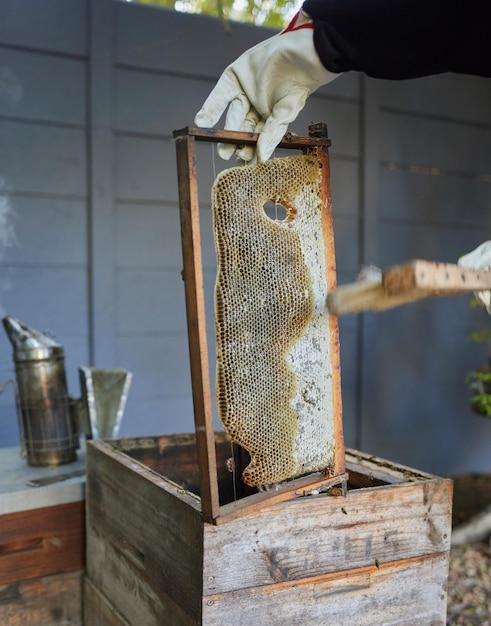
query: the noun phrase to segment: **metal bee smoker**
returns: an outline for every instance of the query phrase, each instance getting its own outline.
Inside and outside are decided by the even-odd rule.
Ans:
[[[34,466],[56,466],[74,461],[79,443],[70,409],[70,401],[67,388],[63,347],[47,335],[32,329],[15,318],[8,316],[3,319],[4,328],[13,347],[13,356],[15,367],[20,432],[22,448],[26,455],[28,464]]]
[[[115,438],[119,430],[133,374],[126,370],[118,368],[104,369],[92,367],[80,367],[79,372],[82,397],[75,399],[69,396],[66,379],[63,347],[46,334],[36,331],[14,317],[6,316],[2,320],[7,335],[12,345],[16,377],[15,383],[21,445],[22,452],[31,466],[55,466],[76,461],[76,450],[79,446],[79,435],[84,435],[88,438]],[[0,395],[7,383],[12,381],[8,381],[0,389]]]

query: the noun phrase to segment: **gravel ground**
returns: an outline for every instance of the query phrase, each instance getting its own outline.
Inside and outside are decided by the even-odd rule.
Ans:
[[[456,546],[451,549],[448,588],[447,626],[491,626],[491,550],[489,544],[482,544]]]
[[[452,547],[450,558],[448,596],[447,626],[491,626],[491,548],[489,542]],[[491,474],[471,474],[454,477],[453,520],[454,527],[464,523],[491,504]]]

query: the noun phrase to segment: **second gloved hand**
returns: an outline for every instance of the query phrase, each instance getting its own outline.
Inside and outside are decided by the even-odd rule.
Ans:
[[[308,96],[321,86],[326,84],[340,75],[329,72],[320,61],[313,43],[313,32],[311,19],[299,13],[284,31],[248,50],[226,69],[195,118],[195,123],[202,127],[214,127],[228,106],[224,130],[252,132],[260,133],[257,145],[257,159],[262,162],[269,158],[287,130],[289,124],[294,121],[304,106]],[[236,145],[220,144],[219,153],[222,158],[229,159],[236,150]],[[250,162],[254,157],[254,152],[250,147],[237,150],[238,157]]]
[[[471,252],[459,258],[458,264],[466,268],[480,270],[491,270],[491,241],[486,241]],[[476,299],[481,305],[485,306],[488,313],[491,314],[491,292],[488,290],[484,291],[475,292]]]

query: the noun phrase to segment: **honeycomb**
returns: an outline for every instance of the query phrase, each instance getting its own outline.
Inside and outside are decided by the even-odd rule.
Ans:
[[[329,467],[334,461],[334,429],[332,415],[332,384],[330,368],[326,278],[319,181],[320,165],[316,157],[294,156],[226,170],[217,177],[212,190],[213,227],[217,262],[215,289],[215,327],[217,360],[216,394],[219,417],[230,438],[249,452],[251,459],[242,476],[245,483],[252,486],[270,485]],[[269,218],[264,208],[272,202],[281,205],[286,213],[284,219]]]

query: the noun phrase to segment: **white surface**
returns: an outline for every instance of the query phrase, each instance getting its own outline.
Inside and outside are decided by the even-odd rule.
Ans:
[[[29,480],[61,475],[85,468],[85,445],[81,440],[81,447],[77,452],[77,460],[54,468],[44,467],[30,467],[21,456],[19,447],[0,448],[0,515],[79,501],[85,499],[85,475],[69,479],[41,487],[30,487],[26,484]]]

